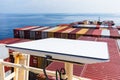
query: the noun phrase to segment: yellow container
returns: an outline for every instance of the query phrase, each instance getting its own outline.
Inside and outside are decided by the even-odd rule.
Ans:
[[[58,31],[67,27],[68,26],[63,27],[59,27],[59,25],[56,29],[52,30],[49,31],[48,34],[49,39],[50,37],[54,37],[54,33]]]
[[[77,38],[80,37],[80,36],[85,34],[89,29],[82,29],[76,33],[76,36]]]

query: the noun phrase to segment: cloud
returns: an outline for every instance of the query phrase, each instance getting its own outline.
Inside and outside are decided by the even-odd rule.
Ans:
[[[12,13],[119,13],[120,11],[119,12],[120,4],[119,6],[120,1],[118,0],[0,0],[0,10],[1,12]]]

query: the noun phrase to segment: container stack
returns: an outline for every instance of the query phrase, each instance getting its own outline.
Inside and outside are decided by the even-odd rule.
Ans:
[[[61,25],[63,26],[50,27],[46,26],[42,27],[38,26],[33,26],[21,28],[14,29],[14,37],[17,38],[31,39],[35,40],[37,39],[52,38],[50,37],[61,38],[76,39],[81,36],[85,36],[98,37],[105,37],[114,38],[118,38],[119,40],[120,36],[120,30],[116,28],[98,28],[100,29],[96,28],[76,28],[68,26],[65,26]]]
[[[38,26],[32,26],[21,28],[14,29],[14,37],[17,38],[32,39],[32,40],[48,38],[57,38],[74,39],[82,40],[95,41],[100,41],[107,42],[110,52],[110,57],[111,61],[107,63],[103,63],[91,65],[83,65],[85,66],[73,65],[77,68],[74,68],[74,71],[75,75],[84,77],[88,78],[97,79],[111,79],[115,77],[113,76],[120,74],[119,72],[120,68],[117,63],[120,59],[119,52],[120,54],[120,26],[102,25],[95,24],[90,25],[86,24],[89,22],[85,22],[84,26],[83,23],[79,22],[75,22],[77,23],[67,24],[62,24],[55,26],[57,27],[42,26],[44,27]],[[41,68],[43,60],[43,58],[39,57],[39,58],[35,56],[31,56],[30,64],[35,67],[39,67]],[[56,62],[52,62],[47,68],[49,70],[55,70],[60,67],[63,67],[63,63]],[[115,73],[111,73],[111,69],[113,69],[117,72]],[[100,71],[103,74],[99,74]],[[116,80],[119,77],[117,76]],[[79,25],[76,24],[80,23],[79,24]],[[114,67],[117,66],[116,68]],[[90,73],[92,72],[93,74]],[[79,72],[78,70],[79,68]]]

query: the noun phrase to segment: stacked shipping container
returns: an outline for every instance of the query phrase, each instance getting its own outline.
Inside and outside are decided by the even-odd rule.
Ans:
[[[36,39],[51,38],[49,37],[64,38],[75,39],[81,36],[85,36],[100,37],[105,37],[116,38],[120,38],[120,31],[116,28],[108,28],[105,26],[104,25],[101,29],[100,27],[99,29],[100,25],[97,25],[97,28],[75,28],[65,25],[61,25],[63,26],[51,27],[46,27],[32,26],[21,28],[14,29],[14,37],[17,38],[33,39],[36,40]]]

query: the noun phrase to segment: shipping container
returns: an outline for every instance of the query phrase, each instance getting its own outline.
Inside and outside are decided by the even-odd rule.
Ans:
[[[77,32],[82,28],[75,28],[75,30],[74,30],[69,33],[68,34],[68,38],[71,39],[76,39],[76,32]]]
[[[100,29],[95,29],[92,34],[92,36],[99,37],[100,37],[102,30]]]
[[[69,33],[74,30],[76,29],[74,28],[70,28],[66,30],[61,33],[61,38],[69,39],[68,38],[68,33]]]
[[[84,36],[89,29],[82,29],[76,33],[76,38],[81,37],[79,36]]]
[[[51,28],[50,28],[46,30],[42,30],[42,39],[47,38],[48,38],[48,32],[51,32],[49,31],[54,30],[58,28],[59,27],[53,27]]]
[[[25,28],[33,27],[31,26],[25,26],[25,27],[13,29],[14,34],[14,38],[20,38],[20,32],[19,31]]]
[[[66,27],[66,28],[59,30],[58,31],[54,33],[54,37],[57,38],[61,38],[61,36],[62,32],[70,28],[71,27]]]
[[[45,27],[41,27],[36,29],[32,29],[30,32],[30,39],[41,39],[41,31],[44,30],[51,28],[47,26]]]
[[[110,37],[113,38],[120,38],[120,33],[119,35],[118,29],[110,29]]]
[[[95,29],[90,29],[86,32],[85,36],[92,36],[92,34]]]
[[[54,33],[67,27],[68,26],[64,26],[62,27],[58,27],[55,29],[48,32],[48,38],[50,38],[54,37]]]
[[[110,31],[106,29],[104,29],[103,31],[102,29],[101,36],[104,37],[110,37]]]
[[[33,26],[30,28],[23,29],[20,31],[24,31],[21,33],[24,34],[24,39],[30,39],[30,30],[35,29],[41,27],[39,26]]]

